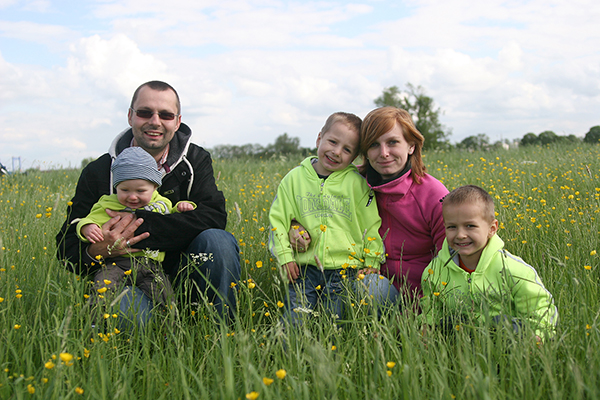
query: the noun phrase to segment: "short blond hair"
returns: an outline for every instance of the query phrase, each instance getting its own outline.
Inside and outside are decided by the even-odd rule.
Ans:
[[[334,124],[339,122],[344,124],[354,130],[360,135],[361,128],[362,122],[361,118],[352,113],[340,112],[336,112],[329,116],[321,130],[320,134],[322,135],[331,129]]]
[[[489,193],[480,187],[475,185],[466,185],[457,188],[452,191],[443,198],[443,206],[444,208],[450,205],[471,204],[481,204],[483,207],[484,218],[489,221],[493,221],[495,218],[495,208],[493,199],[489,194]]]

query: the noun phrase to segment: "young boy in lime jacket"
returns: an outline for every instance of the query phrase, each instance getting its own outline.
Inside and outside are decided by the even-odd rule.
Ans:
[[[343,295],[346,286],[344,280],[361,273],[378,272],[384,254],[383,242],[378,232],[381,222],[374,197],[365,180],[351,163],[358,154],[361,119],[350,113],[335,113],[329,117],[317,138],[317,157],[307,158],[283,178],[279,186],[269,214],[272,229],[269,241],[270,249],[277,259],[289,281],[289,307],[292,324],[298,323],[298,312],[309,312],[321,302],[335,315],[340,317],[343,312]],[[291,248],[288,233],[292,220],[298,221],[310,234],[312,239],[307,250],[296,254]]]
[[[511,322],[514,330],[520,333],[524,323],[528,323],[539,341],[542,337],[553,337],[558,319],[558,312],[550,292],[546,289],[534,268],[504,249],[504,242],[497,236],[498,222],[495,218],[493,198],[479,186],[469,185],[457,188],[443,199],[443,214],[446,236],[442,249],[422,275],[423,298],[421,304],[424,315],[429,325],[443,324],[452,321],[457,324],[464,320],[481,320],[499,325],[506,320]]]

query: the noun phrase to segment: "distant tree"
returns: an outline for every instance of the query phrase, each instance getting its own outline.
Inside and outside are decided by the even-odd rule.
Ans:
[[[508,139],[502,139],[504,140],[499,140],[493,143],[490,147],[497,150],[502,149],[508,150],[511,146],[511,141]]]
[[[559,136],[560,139],[565,142],[570,143],[575,143],[583,141],[580,138],[573,134],[570,134],[566,136]]]
[[[211,156],[215,158],[234,158],[246,156],[258,157],[259,156],[264,155],[265,151],[264,147],[258,144],[246,144],[241,146],[235,145],[218,145],[211,149]]]
[[[217,145],[210,150],[212,157],[219,159],[227,159],[243,157],[269,157],[275,154],[281,155],[296,154],[308,155],[317,152],[310,149],[300,147],[300,139],[297,137],[290,137],[285,133],[276,138],[275,142],[264,147],[259,144],[231,145]]]
[[[95,160],[95,158],[91,157],[87,157],[89,158],[84,158],[81,163],[81,167],[82,169],[86,167],[87,165]]]
[[[584,142],[594,144],[599,144],[600,142],[600,126],[595,126],[591,128],[590,129],[586,134],[584,138]]]
[[[557,141],[558,140],[558,136],[552,131],[542,131],[538,136],[538,140],[540,144],[545,145],[553,143]]]
[[[490,147],[490,139],[485,133],[481,133],[476,135],[470,136],[462,140],[457,146],[458,148],[474,150],[479,150],[486,149]]]
[[[406,86],[407,90],[406,93],[401,92],[396,85],[383,90],[383,94],[374,101],[378,107],[387,106],[391,106],[404,109],[410,113],[417,128],[421,132],[425,138],[424,149],[431,149],[448,146],[448,142],[447,138],[451,131],[446,129],[439,121],[439,117],[442,112],[440,108],[435,108],[434,100],[425,94],[425,90],[421,85],[417,87],[407,82]]]
[[[266,150],[269,152],[279,154],[290,154],[301,153],[302,149],[300,146],[300,138],[296,137],[289,137],[287,133],[284,133],[276,138],[275,143],[267,146]]]
[[[527,133],[521,140],[521,145],[526,146],[531,145],[535,145],[539,143],[539,140],[537,135],[533,133]]]

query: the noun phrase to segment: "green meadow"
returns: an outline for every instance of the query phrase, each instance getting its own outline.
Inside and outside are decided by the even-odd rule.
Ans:
[[[66,271],[55,257],[55,235],[64,220],[68,200],[72,198],[80,170],[30,171],[0,178],[0,399],[369,399],[591,399],[600,398],[600,304],[599,281],[600,146],[576,144],[557,147],[533,147],[485,152],[431,152],[424,155],[429,172],[451,189],[469,183],[484,187],[495,198],[500,234],[508,249],[535,267],[559,308],[560,320],[555,338],[538,344],[532,334],[516,335],[509,328],[492,332],[488,327],[467,323],[448,336],[431,329],[424,334],[414,308],[385,310],[379,319],[368,297],[348,295],[349,310],[340,327],[323,312],[308,316],[301,328],[284,330],[279,324],[286,295],[284,281],[266,245],[269,233],[268,212],[280,179],[301,160],[278,157],[267,159],[217,160],[213,163],[218,185],[226,196],[229,215],[228,227],[240,244],[243,277],[238,286],[238,319],[231,325],[221,324],[210,302],[194,307],[180,305],[178,311],[156,317],[143,331],[119,332],[115,310],[105,309],[105,331],[92,329],[92,319],[85,307],[90,281]]]

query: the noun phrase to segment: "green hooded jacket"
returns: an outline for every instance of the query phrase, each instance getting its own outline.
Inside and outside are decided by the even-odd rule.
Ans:
[[[442,249],[425,270],[422,276],[423,296],[421,300],[423,315],[429,325],[438,324],[443,317],[465,315],[469,317],[489,322],[496,316],[505,316],[528,322],[538,337],[553,337],[558,319],[558,311],[551,294],[545,287],[535,269],[520,258],[511,254],[505,249],[503,240],[494,234],[489,240],[481,255],[480,259],[474,272],[468,273],[459,266],[458,254],[444,241]]]

